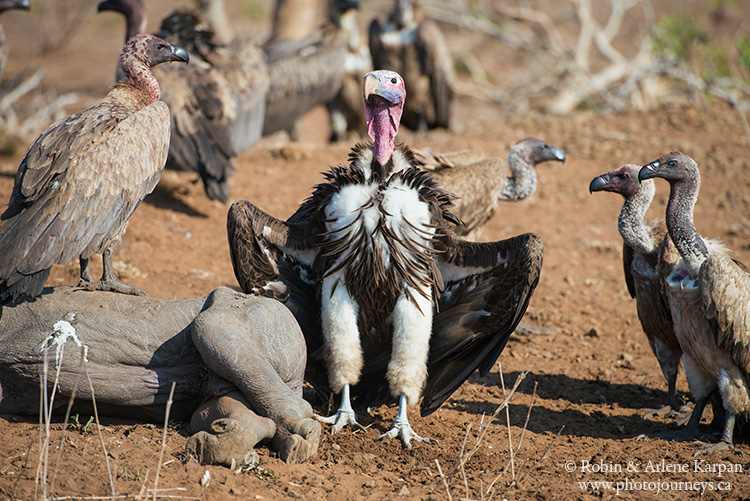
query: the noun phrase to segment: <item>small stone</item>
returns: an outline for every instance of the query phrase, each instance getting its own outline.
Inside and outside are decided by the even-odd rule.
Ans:
[[[363,484],[363,487],[373,489],[371,488],[375,488],[376,484],[374,480],[370,479],[372,480],[369,480]]]
[[[401,489],[398,494],[400,496],[406,496],[410,494],[408,489],[406,485],[404,485]]]

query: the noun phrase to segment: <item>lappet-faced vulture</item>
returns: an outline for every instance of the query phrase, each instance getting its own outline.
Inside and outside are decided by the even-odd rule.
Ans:
[[[726,417],[721,441],[701,451],[731,448],[736,417],[747,418],[750,414],[750,277],[745,267],[731,258],[728,249],[717,243],[703,238],[696,230],[692,219],[700,185],[700,175],[696,162],[684,153],[675,151],[664,155],[642,167],[639,173],[639,181],[660,177],[670,182],[670,195],[666,212],[666,222],[669,234],[681,257],[665,281],[665,287],[676,334],[684,354],[683,362],[690,389],[696,401],[690,420],[680,436],[693,437],[700,434],[698,427],[704,408],[713,390],[718,387]]]
[[[664,220],[658,220],[646,225],[644,219],[655,194],[654,180],[638,181],[640,165],[628,164],[613,171],[594,178],[589,187],[590,192],[607,191],[620,194],[625,199],[618,220],[618,229],[623,240],[623,264],[627,289],[636,302],[638,316],[651,348],[657,359],[668,384],[667,405],[675,411],[681,409],[676,397],[676,382],[682,351],[675,332],[669,307],[662,293],[662,279],[670,274],[676,261],[680,259],[677,250],[668,238]]]
[[[404,108],[402,123],[408,128],[424,132],[429,128],[443,127],[447,129],[450,125],[450,109],[453,93],[451,86],[454,78],[452,61],[445,39],[437,24],[423,17],[421,6],[414,0],[395,0],[394,8],[384,26],[376,19],[372,21],[369,31],[369,46],[374,68],[397,71],[403,75],[410,99]]]
[[[209,199],[227,202],[230,196],[229,180],[235,169],[234,157],[258,143],[261,136],[269,81],[268,70],[263,52],[257,44],[245,37],[235,37],[229,44],[217,43],[210,28],[203,25],[195,13],[190,11],[175,11],[164,19],[157,35],[172,43],[182,46],[191,54],[192,64],[186,67],[170,66],[156,69],[156,75],[162,85],[163,99],[169,106],[171,114],[171,137],[167,168],[199,172]],[[117,11],[126,17],[126,39],[146,30],[147,16],[146,8],[142,0],[105,0],[98,5],[98,11]]]
[[[467,150],[445,153],[437,153],[417,151],[417,157],[427,170],[431,170],[441,185],[459,197],[453,211],[464,224],[454,228],[456,233],[474,241],[481,236],[484,224],[493,216],[497,209],[499,201],[521,201],[536,192],[537,182],[536,166],[540,163],[548,161],[566,161],[564,151],[534,137],[529,137],[518,142],[510,148],[507,162],[500,158],[493,158],[479,150]]]
[[[79,256],[81,269],[80,284],[98,289],[140,294],[144,292],[118,282],[112,268],[112,250],[124,232],[130,217],[146,195],[154,189],[162,174],[169,144],[169,109],[161,100],[159,84],[151,69],[155,65],[170,61],[188,62],[188,52],[152,35],[140,35],[131,39],[123,48],[120,61],[129,83],[120,82],[100,101],[89,109],[59,120],[42,132],[31,145],[19,167],[7,208],[0,218],[0,299],[7,301],[22,295],[40,295],[53,264],[64,264]],[[88,267],[89,256],[95,253],[103,253],[103,275],[101,281],[94,282]]]
[[[30,10],[30,5],[28,0],[0,0],[0,13],[13,9]],[[2,25],[0,28],[0,76],[2,76],[4,68],[8,58],[9,50]]]
[[[540,238],[530,233],[494,243],[473,243],[457,238],[446,222],[457,220],[449,210],[453,195],[441,188],[430,173],[419,168],[409,147],[394,144],[405,97],[403,78],[393,71],[375,71],[365,75],[364,90],[368,129],[373,143],[354,146],[346,166],[333,167],[289,221],[277,220],[243,199],[232,204],[228,217],[228,233],[235,274],[243,290],[278,298],[294,313],[306,337],[309,351],[307,378],[322,394],[341,393],[341,406],[329,420],[335,433],[347,425],[359,427],[353,407],[368,407],[399,401],[399,411],[391,429],[378,437],[399,437],[407,449],[412,440],[432,442],[414,433],[407,418],[407,405],[414,405],[422,397],[421,409],[423,416],[435,411],[477,368],[483,375],[489,372],[527,308],[541,271],[543,248]]]

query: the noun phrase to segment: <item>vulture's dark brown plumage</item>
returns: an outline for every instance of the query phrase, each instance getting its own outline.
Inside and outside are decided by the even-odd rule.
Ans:
[[[411,439],[430,441],[413,433],[406,418],[406,407],[422,397],[422,415],[435,411],[476,369],[483,375],[490,371],[524,313],[539,279],[543,250],[540,238],[532,233],[497,242],[479,244],[459,239],[446,224],[456,218],[449,212],[453,195],[443,189],[428,172],[419,168],[409,147],[393,145],[403,100],[403,80],[395,72],[375,71],[365,77],[366,109],[374,143],[357,145],[350,154],[349,165],[331,168],[325,179],[287,222],[276,219],[243,199],[230,207],[227,224],[231,255],[236,277],[243,290],[280,299],[296,315],[308,342],[307,378],[320,393],[342,393],[341,409],[332,419],[334,433],[345,425],[358,426],[349,399],[359,408],[399,400],[399,412],[393,428],[382,436],[399,436],[407,448]]]
[[[484,224],[492,217],[497,209],[499,201],[518,201],[526,198],[535,192],[537,185],[536,165],[548,161],[565,161],[564,151],[536,138],[531,137],[522,140],[511,147],[507,160],[489,157],[486,153],[478,150],[466,150],[441,154],[418,151],[416,156],[426,169],[431,171],[442,185],[458,197],[453,211],[464,224],[455,228],[456,233],[469,239],[475,240],[481,236]]]
[[[30,10],[30,5],[28,0],[0,0],[0,14],[8,10],[15,9]],[[9,50],[2,25],[0,28],[0,77],[2,76],[4,68],[8,58]]]
[[[270,85],[267,98],[263,134],[269,135],[279,131],[287,131],[292,139],[297,139],[296,123],[301,117],[314,107],[331,101],[339,92],[347,73],[348,31],[353,9],[359,9],[359,2],[355,0],[332,0],[329,9],[329,20],[318,30],[306,37],[299,39],[283,39],[270,41],[264,46],[269,67]]]
[[[23,295],[36,296],[40,294],[53,264],[64,264],[77,257],[81,258],[81,280],[87,285],[103,289],[134,293],[142,292],[117,282],[112,271],[111,250],[123,233],[130,217],[146,195],[152,191],[161,177],[169,143],[169,111],[165,103],[159,100],[160,89],[150,67],[166,61],[187,61],[188,55],[185,51],[151,35],[140,35],[131,39],[123,49],[120,62],[130,83],[120,83],[102,100],[91,108],[57,121],[45,130],[31,145],[20,165],[7,208],[0,218],[0,297],[4,302]],[[94,284],[88,269],[88,257],[94,253],[104,253],[104,274],[101,282]]]
[[[266,96],[269,86],[268,70],[263,52],[257,44],[245,37],[236,37],[227,45],[215,42],[212,31],[202,25],[195,13],[186,11],[176,11],[162,21],[158,35],[170,42],[185,47],[191,55],[191,64],[186,67],[172,66],[157,68],[155,72],[162,85],[163,100],[170,106],[172,131],[167,168],[198,171],[209,198],[226,202],[230,195],[229,179],[235,168],[234,157],[257,143],[262,133]],[[141,0],[106,0],[98,5],[98,11],[117,11],[126,17],[126,39],[146,30],[146,8]]]
[[[385,25],[376,19],[372,21],[369,31],[369,46],[374,69],[387,69],[399,72],[404,78],[409,99],[405,106],[402,120],[402,124],[414,130],[425,131],[429,128],[445,127],[450,127],[450,110],[453,92],[451,87],[453,80],[452,60],[443,35],[436,23],[423,17],[422,10],[415,0],[395,0],[394,8]]]
[[[726,415],[721,441],[699,452],[732,447],[735,419],[750,417],[750,275],[745,267],[731,258],[727,249],[715,242],[703,239],[696,230],[693,221],[693,212],[700,186],[700,174],[695,160],[680,152],[671,152],[642,167],[639,173],[639,181],[660,177],[670,182],[670,195],[666,213],[666,222],[670,237],[681,257],[665,280],[665,288],[677,338],[684,354],[683,361],[689,385],[696,402],[691,418],[682,434],[692,438],[700,434],[698,427],[704,408],[713,390],[718,389]]]
[[[671,273],[674,264],[680,257],[670,240],[666,239],[667,232],[664,220],[658,220],[649,225],[644,223],[644,218],[656,191],[653,180],[638,181],[640,166],[629,164],[592,179],[589,187],[590,191],[608,191],[622,195],[624,200],[618,221],[618,228],[623,240],[623,260],[625,279],[629,293],[636,301],[638,316],[651,348],[657,359],[668,384],[667,405],[676,410],[681,409],[676,397],[676,382],[682,351],[674,330],[671,313],[662,292],[663,278]]]

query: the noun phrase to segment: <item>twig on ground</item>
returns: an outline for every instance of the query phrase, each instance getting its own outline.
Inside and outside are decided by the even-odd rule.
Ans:
[[[479,449],[484,440],[484,438],[489,427],[489,425],[508,404],[510,399],[514,394],[520,384],[527,375],[531,369],[529,369],[518,375],[513,387],[501,403],[495,410],[488,421],[488,425],[483,428],[479,433],[474,447],[460,457],[448,473],[449,477],[456,473]]]
[[[443,472],[438,459],[436,457],[435,461],[440,476],[444,486],[446,489],[447,496],[449,501],[452,501],[452,498],[449,487],[447,482],[446,477]]]
[[[154,493],[154,499],[156,499],[160,473],[166,442],[170,410],[173,402],[173,398],[175,387],[175,380],[172,383],[168,400],[166,404],[165,417],[165,422],[163,432],[161,448],[155,477],[154,486],[152,490]]]
[[[511,477],[514,483],[516,478],[515,473],[515,453],[512,442],[511,427],[508,405],[505,409],[507,429],[509,450],[510,457]],[[504,396],[506,393],[503,372],[501,363],[498,361],[498,367],[501,380],[501,385]]]

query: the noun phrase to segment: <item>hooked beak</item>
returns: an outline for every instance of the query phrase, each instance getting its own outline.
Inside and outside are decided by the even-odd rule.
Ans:
[[[175,61],[187,63],[189,62],[189,56],[187,51],[183,48],[175,45],[171,45],[172,53],[172,61]]]
[[[657,177],[660,165],[659,161],[654,161],[645,165],[640,169],[638,176],[639,181],[641,181],[652,178]]]
[[[589,186],[590,193],[597,191],[601,191],[605,189],[609,186],[610,182],[610,174],[604,174],[597,177],[592,180]]]
[[[16,0],[13,5],[13,8],[24,10],[30,10],[30,5],[28,0]]]
[[[551,146],[550,147],[551,151],[555,159],[564,163],[566,158],[565,152],[561,149]]]
[[[364,97],[366,101],[370,101],[371,96],[377,96],[388,102],[391,105],[396,105],[400,103],[401,97],[394,89],[383,86],[378,76],[373,72],[368,72],[364,78]]]

